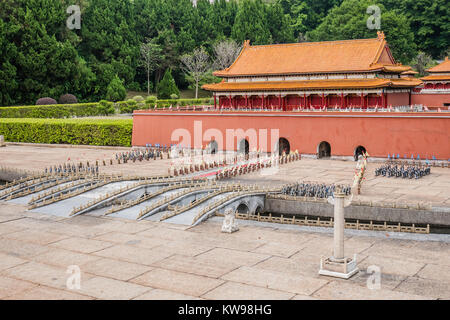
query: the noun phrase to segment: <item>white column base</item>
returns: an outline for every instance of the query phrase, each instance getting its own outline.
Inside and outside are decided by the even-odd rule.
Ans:
[[[343,261],[336,261],[332,258],[321,259],[320,266],[319,274],[322,275],[340,278],[344,279],[348,279],[360,271],[357,266],[356,254],[353,259],[349,258],[345,258]]]

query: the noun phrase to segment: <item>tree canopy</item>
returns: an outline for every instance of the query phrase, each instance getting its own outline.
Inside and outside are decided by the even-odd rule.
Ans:
[[[449,52],[450,26],[450,3],[445,0],[269,0],[197,0],[196,5],[190,0],[9,0],[0,2],[0,105],[34,104],[39,97],[50,97],[57,99],[63,94],[74,94],[80,102],[97,101],[105,98],[110,85],[118,77],[126,89],[137,91],[155,88],[169,68],[177,86],[183,89],[190,85],[189,77],[184,75],[180,58],[202,46],[210,57],[214,57],[216,44],[225,40],[235,40],[239,47],[246,40],[251,40],[251,44],[264,44],[376,37],[376,30],[367,29],[367,7],[376,3],[381,8],[381,28],[385,33],[396,59],[404,63],[415,61],[419,51],[436,59],[441,59]],[[81,30],[71,30],[65,25],[69,15],[66,8],[75,4],[81,7]],[[159,63],[143,64],[142,46],[150,43]],[[154,58],[148,54],[147,62]]]

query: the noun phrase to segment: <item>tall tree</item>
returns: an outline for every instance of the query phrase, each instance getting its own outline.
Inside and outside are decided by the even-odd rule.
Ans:
[[[429,54],[423,52],[419,52],[416,57],[412,60],[411,65],[419,74],[422,77],[428,75],[427,69],[428,69],[437,64],[435,62]]]
[[[213,66],[215,68],[221,70],[225,69],[231,66],[231,64],[235,61],[242,50],[242,45],[237,44],[233,39],[227,39],[229,40],[224,40],[217,43],[213,45],[213,49],[215,58]]]
[[[339,40],[372,38],[376,37],[377,30],[367,28],[367,21],[369,17],[366,9],[373,4],[373,0],[345,0],[339,7],[335,7],[318,27],[314,30],[308,33],[308,37],[313,41]],[[416,46],[414,42],[414,35],[410,27],[406,16],[397,12],[385,10],[384,6],[380,5],[381,13],[381,28],[385,33],[395,58],[404,63],[409,63],[416,54]]]
[[[198,97],[198,93],[199,83],[205,76],[210,67],[210,61],[209,56],[203,48],[199,48],[194,50],[191,54],[186,54],[181,57],[181,61],[182,63],[181,68],[185,73],[189,81],[195,85],[195,99],[199,98]]]
[[[82,100],[88,92],[92,80],[90,70],[79,57],[77,51],[67,36],[67,32],[62,31],[65,27],[65,20],[67,16],[62,2],[58,0],[16,0],[0,2],[0,19],[2,27],[0,29],[0,74],[4,85],[0,86],[0,105],[26,103],[34,104],[37,99],[43,96],[48,96],[57,98],[64,93],[83,94]]]
[[[232,36],[236,41],[241,42],[248,40],[255,44],[268,44],[272,43],[272,38],[267,22],[267,17],[265,7],[266,5],[260,0],[241,0],[239,4],[235,22],[232,29]]]
[[[147,94],[150,95],[150,74],[158,68],[160,64],[164,57],[162,53],[162,50],[160,46],[150,40],[145,43],[141,44],[141,61],[142,65],[145,69],[147,74]]]

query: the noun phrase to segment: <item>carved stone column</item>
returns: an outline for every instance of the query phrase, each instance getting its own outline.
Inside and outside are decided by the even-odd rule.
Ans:
[[[319,274],[329,276],[347,279],[356,274],[359,270],[356,263],[356,254],[353,258],[346,258],[344,250],[344,239],[345,219],[344,208],[350,205],[353,195],[348,200],[340,187],[337,187],[333,197],[328,198],[328,202],[334,205],[334,244],[333,255],[328,258],[321,258]]]

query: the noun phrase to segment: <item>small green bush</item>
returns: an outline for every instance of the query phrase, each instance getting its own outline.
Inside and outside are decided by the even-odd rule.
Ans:
[[[178,97],[180,93],[171,72],[171,69],[167,69],[164,75],[162,80],[158,83],[157,87],[157,91],[158,99],[166,99],[170,98],[172,94],[174,94]]]
[[[78,102],[77,98],[73,95],[71,94],[64,94],[63,96],[62,94],[58,101],[59,104],[77,104]]]
[[[119,111],[122,115],[123,114],[133,113],[134,110],[141,109],[145,108],[145,104],[139,104],[134,100],[133,99],[129,99],[128,101],[123,102],[119,102]]]
[[[175,100],[179,98],[177,94],[171,94],[170,97],[172,100]]]
[[[0,131],[5,137],[5,141],[16,142],[41,143],[52,144],[96,145],[113,146],[131,146],[132,128],[132,119],[122,120],[74,119],[0,119]]]
[[[126,96],[126,90],[124,86],[123,81],[116,75],[111,81],[107,89],[106,100],[115,102],[118,101],[122,101]]]
[[[144,98],[143,97],[138,95],[139,96],[135,96],[131,99],[133,100],[135,100],[133,101],[140,103],[138,102],[143,102],[144,100]]]
[[[104,116],[110,115],[115,113],[114,103],[104,100],[102,100],[101,102],[100,100],[98,107],[98,111],[100,115],[106,115]]]
[[[57,104],[57,101],[55,99],[48,97],[43,97],[45,98],[41,98],[36,101],[36,105],[53,105]]]
[[[146,103],[149,104],[155,104],[157,101],[157,97],[153,96],[148,96],[145,100]]]

